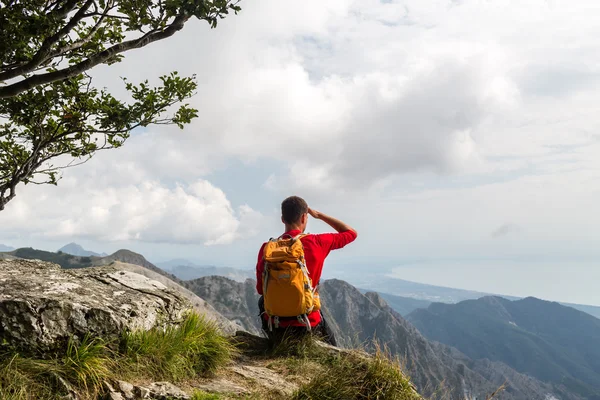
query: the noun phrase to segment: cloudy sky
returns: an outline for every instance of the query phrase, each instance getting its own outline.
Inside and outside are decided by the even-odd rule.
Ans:
[[[507,294],[600,305],[600,213],[596,212],[600,201],[600,46],[597,19],[600,3],[590,0],[494,0],[319,1],[243,0],[241,14],[227,18],[214,30],[195,20],[173,38],[130,53],[122,64],[94,69],[95,83],[121,93],[120,75],[134,80],[151,79],[174,70],[197,77],[200,88],[191,102],[201,114],[188,128],[153,127],[136,132],[123,148],[99,154],[87,164],[65,171],[58,187],[21,187],[18,195],[0,215],[0,243],[54,250],[73,240],[95,251],[111,252],[123,247],[138,251],[153,262],[184,257],[200,263],[252,268],[261,242],[281,232],[278,207],[285,196],[299,193],[315,208],[347,221],[359,231],[359,240],[331,257],[330,265],[356,270],[376,267],[407,280]],[[327,231],[323,222],[310,221],[309,232]]]

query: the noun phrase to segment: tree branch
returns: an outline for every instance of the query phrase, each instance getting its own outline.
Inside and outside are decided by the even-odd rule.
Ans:
[[[90,41],[99,29],[104,19],[111,16],[106,13],[111,9],[113,2],[110,0],[102,13],[96,13],[86,14],[86,17],[91,16],[101,16],[97,22],[86,37],[76,41],[67,46],[61,47],[48,55],[45,60],[42,61],[42,63],[59,56],[61,56],[70,51],[76,50],[78,49]]]
[[[183,28],[184,24],[190,17],[179,14],[167,28],[161,31],[152,31],[137,39],[132,40],[117,44],[77,64],[65,69],[40,75],[35,75],[16,83],[0,88],[0,99],[11,97],[37,86],[72,77],[92,68],[97,65],[102,63],[125,51],[143,47],[155,41],[167,38],[171,36]]]
[[[60,30],[45,40],[40,48],[28,63],[19,67],[0,73],[0,81],[6,81],[18,76],[23,75],[36,69],[41,64],[48,59],[49,54],[50,55],[52,46],[62,37],[68,34],[85,16],[86,11],[95,0],[87,0],[85,4],[81,7],[69,22]]]
[[[48,16],[52,16],[56,18],[62,19],[63,18],[77,6],[78,0],[68,0],[63,6],[63,7],[57,9],[49,13]],[[54,2],[53,6],[59,4],[61,0]]]
[[[15,188],[18,181],[15,176],[13,179],[5,184],[0,186],[0,211],[4,210],[6,204],[16,196]],[[7,189],[10,195],[6,196],[6,193]]]

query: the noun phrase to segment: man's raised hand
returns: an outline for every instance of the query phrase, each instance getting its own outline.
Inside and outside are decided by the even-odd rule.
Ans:
[[[338,232],[342,232],[350,230],[356,232],[353,228],[341,221],[337,219],[325,214],[309,208],[308,212],[313,218],[321,220],[326,223],[333,228]]]

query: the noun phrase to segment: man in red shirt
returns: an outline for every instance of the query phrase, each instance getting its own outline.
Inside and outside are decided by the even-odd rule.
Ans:
[[[305,200],[296,196],[290,196],[281,203],[282,221],[285,226],[285,231],[283,235],[294,237],[305,231],[309,215],[326,223],[338,233],[309,234],[300,238],[304,251],[306,264],[313,287],[318,287],[325,259],[330,251],[342,248],[356,239],[357,233],[353,228],[339,220],[317,211],[309,208]],[[263,329],[270,337],[272,333],[267,327],[268,316],[264,315],[263,298],[263,284],[262,280],[264,268],[263,251],[265,245],[264,242],[258,254],[256,270],[257,282],[256,290],[261,295],[259,306],[263,324]],[[321,313],[318,309],[309,314],[308,318],[313,332],[321,335],[329,343],[335,345],[335,340]],[[307,327],[294,318],[280,320],[279,328],[273,328],[273,331],[307,332]]]

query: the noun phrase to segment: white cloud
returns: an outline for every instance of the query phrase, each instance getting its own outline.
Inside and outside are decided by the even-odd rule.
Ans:
[[[28,187],[23,190],[19,199],[10,205],[8,212],[1,213],[0,220],[4,234],[25,235],[52,240],[76,238],[109,242],[116,241],[133,241],[163,243],[214,244],[227,244],[238,238],[253,234],[254,225],[260,222],[262,215],[245,205],[234,211],[224,192],[205,180],[199,180],[187,185],[179,184],[169,187],[155,181],[151,181],[98,187],[95,182],[83,176],[62,181],[60,188],[47,188],[43,190]]]

